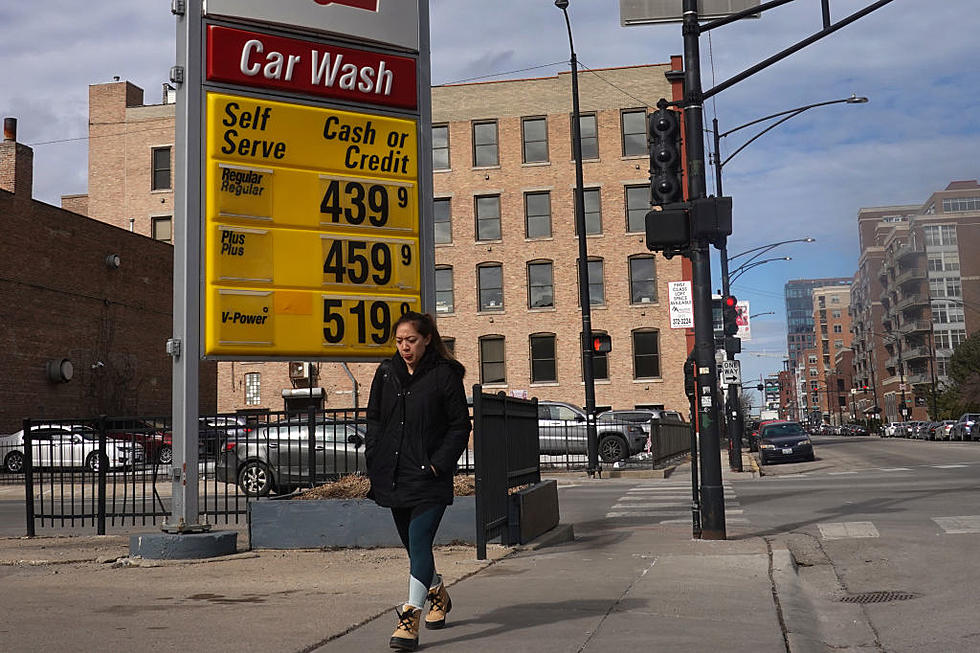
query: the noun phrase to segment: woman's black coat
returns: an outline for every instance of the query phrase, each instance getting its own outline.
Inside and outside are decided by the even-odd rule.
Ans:
[[[430,348],[423,356],[413,375],[408,373],[404,362],[398,354],[380,364],[373,379],[367,411],[367,427],[365,453],[371,485],[370,497],[383,507],[408,507],[426,504],[451,504],[453,500],[453,477],[457,462],[467,444],[470,431],[470,421],[463,384],[463,367],[456,361],[443,358]]]

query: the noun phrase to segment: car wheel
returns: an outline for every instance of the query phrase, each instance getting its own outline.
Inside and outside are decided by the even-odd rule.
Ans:
[[[172,463],[173,459],[173,451],[171,445],[163,445],[159,450],[157,455],[157,459],[160,464],[168,465]]]
[[[24,455],[18,451],[13,451],[5,458],[4,465],[5,470],[11,473],[18,473],[23,471],[25,460]]]
[[[248,461],[240,470],[238,478],[239,486],[245,495],[251,497],[260,497],[267,496],[272,489],[273,483],[272,474],[269,467],[266,463],[259,461]]]
[[[607,435],[600,439],[598,444],[599,456],[602,461],[607,463],[623,461],[628,457],[627,442],[619,436],[613,435]]]
[[[105,457],[99,455],[99,452],[92,452],[87,457],[84,464],[86,468],[93,472],[99,472],[102,462],[108,463]]]
[[[811,462],[815,461],[815,455],[812,453],[806,457],[806,461]]]

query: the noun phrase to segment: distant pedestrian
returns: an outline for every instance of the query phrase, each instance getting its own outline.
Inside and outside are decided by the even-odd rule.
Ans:
[[[409,555],[410,571],[408,600],[397,610],[398,624],[389,642],[391,649],[414,650],[418,647],[421,612],[427,599],[430,606],[424,622],[427,629],[443,628],[452,604],[440,575],[436,573],[432,548],[435,535],[446,507],[453,503],[453,478],[458,459],[467,445],[470,429],[470,422],[463,384],[465,369],[448,351],[439,334],[432,316],[409,311],[395,323],[393,330],[397,353],[379,365],[373,380],[368,404],[365,452],[371,487],[369,495],[378,505],[390,508],[400,537]]]

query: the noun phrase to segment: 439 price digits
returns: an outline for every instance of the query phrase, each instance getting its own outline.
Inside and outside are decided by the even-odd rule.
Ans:
[[[383,227],[388,223],[393,202],[400,209],[408,209],[410,197],[408,188],[404,186],[388,186],[381,184],[366,185],[356,181],[345,181],[332,179],[327,184],[320,206],[320,213],[329,215],[333,224],[343,221],[351,225],[362,225],[366,220],[375,227]],[[391,192],[395,197],[389,197]]]
[[[349,330],[353,329],[353,336],[359,344],[366,344],[369,338],[374,344],[381,345],[388,343],[391,337],[392,317],[392,305],[384,301],[377,301],[329,299],[324,298],[323,303],[323,336],[325,341],[332,344],[342,343]],[[398,308],[400,312],[399,317],[412,309],[408,302],[402,302]]]
[[[345,277],[353,284],[365,284],[369,277],[373,283],[380,286],[391,282],[393,269],[391,244],[384,242],[375,242],[368,247],[368,242],[356,240],[332,240],[325,254],[323,269],[324,277],[335,283],[344,283]],[[412,265],[413,257],[412,247],[408,244],[403,244],[397,247],[400,264],[407,267]]]

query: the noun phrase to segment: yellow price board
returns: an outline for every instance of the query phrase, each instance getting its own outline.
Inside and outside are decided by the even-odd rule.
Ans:
[[[207,96],[206,192],[205,265],[205,355],[217,357],[367,359],[393,354],[391,326],[404,311],[421,309],[417,125],[410,120],[210,92]]]
[[[209,229],[207,239],[208,246],[207,265],[208,277],[213,283],[230,286],[319,289],[325,292],[350,292],[352,288],[365,292],[418,295],[420,276],[418,240],[414,238],[389,238],[357,234],[325,233],[305,230],[252,228],[218,224]]]
[[[419,297],[336,295],[307,291],[283,290],[257,291],[210,287],[208,291],[208,312],[205,335],[210,354],[255,357],[325,357],[376,358],[393,354],[392,326],[402,314],[410,310],[420,311]]]
[[[370,114],[365,114],[215,93],[207,93],[208,125],[207,158],[245,165],[276,166],[352,175],[416,181],[418,177],[417,154],[417,130],[414,121]]]

